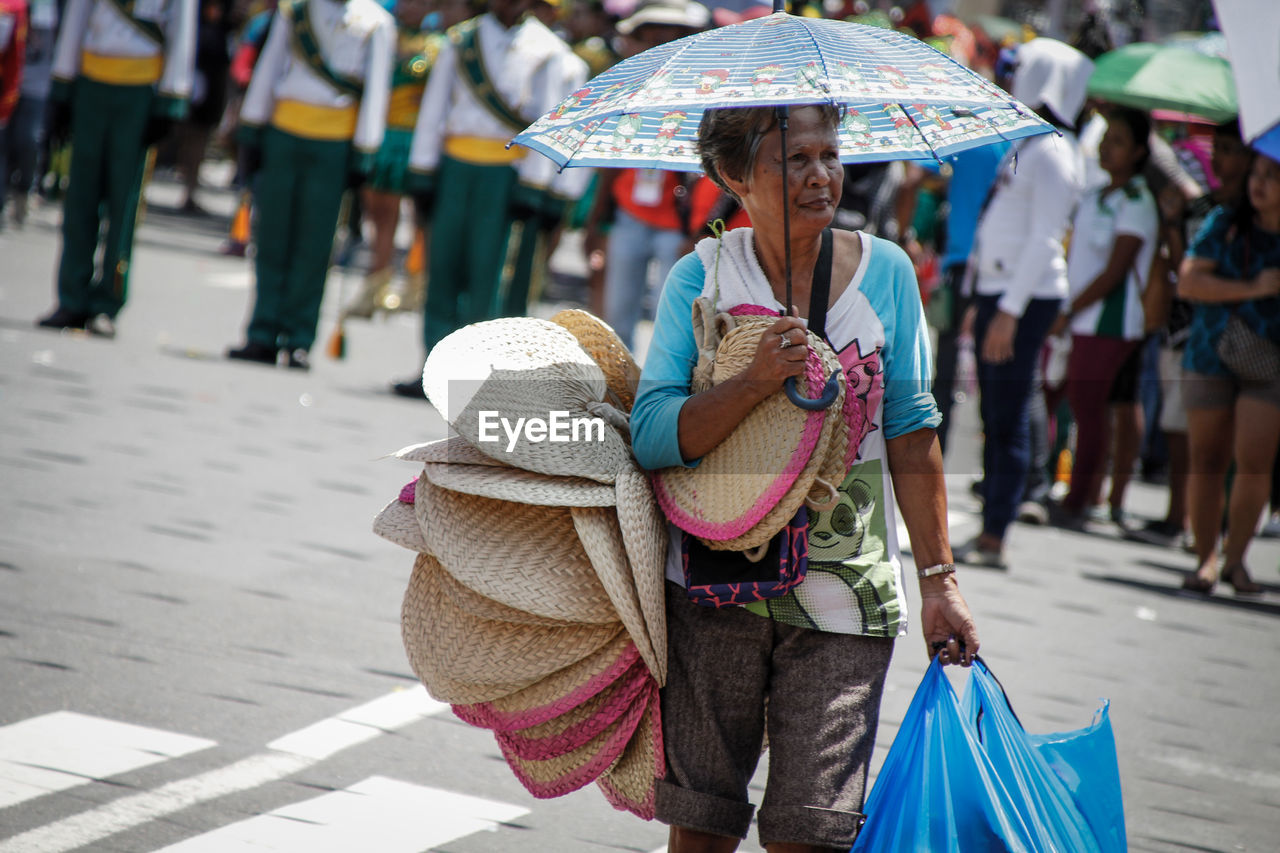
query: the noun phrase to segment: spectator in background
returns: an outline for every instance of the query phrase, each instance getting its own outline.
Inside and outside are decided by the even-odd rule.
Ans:
[[[0,134],[5,132],[18,102],[28,37],[28,10],[26,0],[0,0]],[[5,151],[0,148],[0,167],[5,164],[3,157]],[[3,184],[7,185],[7,166],[3,172]],[[0,186],[0,202],[3,202],[3,188]]]
[[[199,215],[206,214],[194,198],[199,185],[199,172],[213,131],[221,121],[227,101],[227,87],[230,62],[229,46],[234,26],[228,15],[227,0],[201,0],[196,45],[195,72],[190,110],[187,118],[177,126],[177,166],[183,182],[184,197],[180,207],[184,213]]]
[[[984,438],[983,531],[962,553],[966,562],[1005,569],[1004,536],[1017,513],[1031,462],[1028,406],[1035,386],[1040,351],[1067,289],[1063,240],[1069,219],[1082,191],[1083,167],[1072,131],[1085,104],[1085,88],[1093,65],[1083,54],[1056,40],[1037,38],[1019,47],[1012,94],[1062,132],[1031,137],[1017,145],[1017,169],[1011,161],[1002,167],[990,201],[979,223],[975,247],[976,307],[974,325]]]
[[[42,173],[41,159],[46,132],[46,119],[58,10],[55,0],[34,0],[29,6],[25,59],[22,68],[18,101],[6,127],[0,130],[0,213],[8,203],[13,223],[19,228],[25,224],[30,194]]]
[[[1219,356],[1219,345],[1230,322],[1238,322],[1271,347],[1280,347],[1280,162],[1259,154],[1255,156],[1247,178],[1247,190],[1235,208],[1216,207],[1197,234],[1180,269],[1178,294],[1193,304],[1192,324],[1184,355],[1184,399],[1187,408],[1191,471],[1188,481],[1188,496],[1198,569],[1184,580],[1183,588],[1208,594],[1221,578],[1239,594],[1258,594],[1263,588],[1252,580],[1243,560],[1270,492],[1270,481],[1280,435],[1280,374],[1255,377],[1235,373]],[[1235,468],[1227,514],[1227,533],[1221,557],[1218,550],[1226,473],[1232,462]]]
[[[640,320],[653,317],[650,295],[660,288],[672,266],[686,250],[689,233],[689,193],[693,182],[684,175],[667,170],[633,168],[602,171],[595,209],[588,223],[588,251],[600,247],[604,224],[609,225],[605,251],[603,316],[627,346],[634,345],[634,331]],[[630,56],[706,28],[711,19],[707,8],[691,0],[656,0],[639,6],[634,14],[618,23],[617,29],[622,38],[624,56]]]
[[[946,452],[951,410],[954,403],[958,341],[964,316],[972,300],[972,294],[964,291],[965,278],[976,227],[1000,166],[1010,147],[1010,143],[1001,142],[978,147],[943,159],[940,165],[926,162],[912,169],[939,171],[947,178],[947,209],[944,247],[941,261],[943,277],[941,283],[930,299],[938,301],[940,310],[934,312],[938,341],[935,353],[935,377],[932,391],[943,419],[936,431],[942,450]],[[909,197],[917,183],[918,176],[913,175],[904,191]],[[902,215],[906,219],[915,200],[909,198]],[[912,235],[907,234],[903,244],[911,255]]]
[[[1163,253],[1153,268],[1149,287],[1161,288],[1145,304],[1157,307],[1156,316],[1147,318],[1157,324],[1160,339],[1159,370],[1162,397],[1159,426],[1163,433],[1169,460],[1169,500],[1166,516],[1126,533],[1126,537],[1152,544],[1168,546],[1184,543],[1188,523],[1187,482],[1189,471],[1188,444],[1188,420],[1184,397],[1185,374],[1182,363],[1192,321],[1192,304],[1176,296],[1177,272],[1181,265],[1189,238],[1197,234],[1206,217],[1215,206],[1237,207],[1244,194],[1253,152],[1242,142],[1238,120],[1232,120],[1214,127],[1210,159],[1210,191],[1189,202],[1183,188],[1170,184],[1157,196],[1161,209]]]
[[[1070,489],[1061,506],[1069,524],[1083,528],[1086,511],[1098,501],[1111,435],[1111,406],[1116,400],[1118,386],[1126,382],[1125,371],[1132,391],[1144,328],[1142,296],[1154,254],[1158,228],[1158,208],[1141,174],[1149,155],[1150,123],[1145,114],[1128,108],[1111,110],[1108,125],[1099,148],[1101,165],[1110,182],[1086,192],[1075,213],[1067,268],[1069,295],[1049,334],[1055,336],[1070,329],[1072,336],[1066,388],[1077,430]],[[1118,441],[1112,461],[1111,519],[1121,522],[1124,492],[1136,457],[1141,415],[1130,402],[1121,412],[1130,418],[1128,441]]]

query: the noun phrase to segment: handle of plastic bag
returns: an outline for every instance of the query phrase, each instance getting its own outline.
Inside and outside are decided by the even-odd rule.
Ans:
[[[974,655],[973,660],[974,665],[978,667],[978,671],[991,679],[999,689],[1005,701],[1006,706],[1018,725],[1022,726],[1021,722],[1013,707],[1007,692],[1000,680],[992,671],[986,660],[979,655]],[[979,720],[981,717],[981,712],[979,712]],[[979,727],[978,732],[982,731]]]

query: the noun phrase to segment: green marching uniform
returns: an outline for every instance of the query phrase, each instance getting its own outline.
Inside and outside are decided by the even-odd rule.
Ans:
[[[383,143],[377,154],[369,180],[369,186],[376,190],[397,194],[406,193],[406,179],[413,133],[428,76],[445,39],[443,34],[410,29],[400,26],[398,32],[396,63],[392,73],[390,95],[385,133]]]
[[[62,222],[63,243],[57,278],[58,309],[40,324],[55,327],[83,327],[95,316],[113,320],[126,302],[134,227],[148,149],[174,121],[186,115],[193,79],[197,0],[68,0],[55,50],[51,98],[55,104],[69,105],[73,145]],[[100,269],[95,269],[103,213],[107,222]]]
[[[274,364],[281,349],[288,354],[290,367],[309,367],[307,354],[314,343],[341,200],[351,175],[367,175],[383,139],[395,35],[394,19],[373,0],[284,0],[279,6],[241,109],[240,142],[259,152],[261,164],[254,182],[256,217],[256,293],[245,346],[228,351],[228,357]]]
[[[559,222],[569,200],[580,195],[588,175],[559,173],[551,160],[516,147],[507,149],[508,140],[586,81],[586,67],[565,44],[532,15],[508,29],[489,12],[451,28],[427,84],[415,131],[410,160],[409,191],[431,202],[431,243],[423,331],[425,350],[461,326],[503,315],[522,315],[536,256],[536,233]],[[528,233],[528,243],[516,240]]]

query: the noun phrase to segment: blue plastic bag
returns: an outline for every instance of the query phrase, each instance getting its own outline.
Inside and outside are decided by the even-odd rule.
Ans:
[[[913,699],[866,804],[867,821],[852,851],[926,851],[930,853],[973,853],[989,851],[1088,853],[1119,853],[1126,850],[1122,803],[1114,740],[1104,704],[1090,727],[1073,732],[1039,737],[1026,734],[999,684],[981,661],[972,666],[964,703],[959,702],[938,661],[933,661]]]

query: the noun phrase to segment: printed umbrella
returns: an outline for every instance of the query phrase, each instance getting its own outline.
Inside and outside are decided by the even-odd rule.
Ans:
[[[1218,123],[1235,117],[1238,109],[1235,84],[1227,60],[1176,44],[1166,45],[1145,42],[1132,44],[1099,56],[1088,85],[1088,94],[1121,105],[1144,110],[1165,109],[1201,116]]]
[[[771,15],[681,38],[631,57],[598,76],[512,140],[543,154],[561,166],[644,167],[688,171],[701,170],[695,139],[703,111],[718,107],[778,106],[784,151],[786,143],[788,105],[834,104],[846,108],[839,129],[841,160],[847,163],[939,158],[973,147],[1051,131],[1051,127],[997,86],[910,35],[854,23],[789,15],[777,0]],[[835,376],[817,401],[803,400],[789,382],[787,395],[804,408],[822,408],[836,397]],[[790,221],[784,210],[787,303],[791,304]]]
[[[700,33],[658,46],[619,63],[575,92],[512,141],[544,154],[561,166],[650,167],[689,171],[700,170],[695,142],[702,112],[712,108],[827,103],[848,107],[840,129],[842,160],[847,163],[939,158],[976,146],[1047,132],[1052,128],[992,83],[910,35],[849,22],[801,17],[777,11],[772,15]]]

